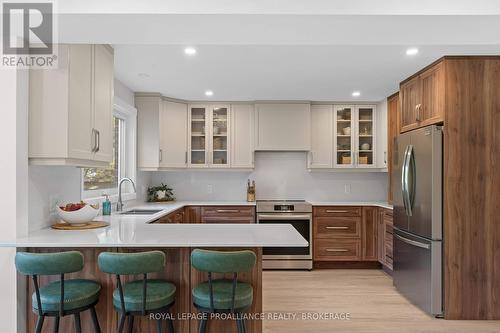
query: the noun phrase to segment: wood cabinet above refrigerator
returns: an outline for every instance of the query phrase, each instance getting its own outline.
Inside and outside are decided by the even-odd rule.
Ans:
[[[414,129],[443,122],[444,118],[444,92],[445,86],[443,62],[438,62],[404,81],[400,85],[400,95],[401,111],[400,122],[401,132],[405,132]]]

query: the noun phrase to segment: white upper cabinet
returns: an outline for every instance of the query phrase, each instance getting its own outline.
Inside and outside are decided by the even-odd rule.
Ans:
[[[377,120],[376,107],[372,105],[335,105],[333,118],[334,124],[334,154],[335,158],[334,163],[334,168],[376,168],[376,150]]]
[[[382,162],[378,162],[383,154],[380,150],[384,150],[383,142],[379,143],[379,135],[378,122],[383,119],[383,115],[379,115],[375,105],[312,105],[311,110],[312,147],[308,157],[308,169],[329,169],[385,168]]]
[[[309,151],[311,148],[311,112],[309,103],[281,104],[265,103],[267,104],[256,104],[255,126],[256,126],[255,150],[268,151]]]
[[[334,146],[334,161],[333,166],[336,168],[351,168],[355,167],[355,153],[356,155],[355,146],[355,125],[356,123],[355,106],[349,105],[342,106],[338,105],[333,105],[333,126],[334,130],[333,134]]]
[[[254,106],[251,104],[231,104],[231,135],[230,139],[231,145],[231,168],[254,168]]]
[[[371,105],[356,106],[356,120],[354,129],[356,134],[355,141],[355,165],[359,168],[374,168],[378,167],[377,162],[377,123],[376,106]]]
[[[153,95],[140,95],[136,94],[135,99],[135,104],[138,111],[137,114],[137,144],[138,168],[142,170],[159,170],[161,156],[160,147],[160,114],[162,107],[162,99],[159,94]]]
[[[332,105],[311,105],[311,150],[308,155],[308,168],[331,168],[332,166],[333,143],[332,136],[332,129],[333,125],[332,120]]]
[[[183,168],[187,167],[187,123],[188,119],[187,104],[168,101],[164,101],[159,94],[137,94],[135,98],[135,103],[138,110],[138,167],[142,170],[158,170],[164,168]]]
[[[70,45],[59,45],[59,65],[58,69],[41,70],[41,69],[30,70],[29,121],[29,158],[31,164],[50,165],[71,165],[83,167],[106,167],[112,160],[113,141],[112,126],[113,94],[113,50],[107,45],[74,44]]]
[[[160,116],[160,159],[159,163],[161,168],[185,168],[187,165],[187,104],[168,101],[163,101]]]
[[[106,162],[110,162],[113,157],[113,107],[114,85],[113,58],[113,54],[109,52],[108,48],[103,45],[95,45],[94,50],[94,128],[97,133],[97,148],[95,154],[95,160]]]
[[[205,105],[189,105],[188,118],[189,128],[188,141],[188,167],[197,168],[209,167],[214,168],[226,168],[230,167],[231,148],[231,113],[229,105],[215,105],[211,104]]]

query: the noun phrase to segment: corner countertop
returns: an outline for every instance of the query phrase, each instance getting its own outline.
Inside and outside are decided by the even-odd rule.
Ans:
[[[19,238],[13,244],[0,244],[0,246],[24,248],[33,247],[127,247],[271,247],[307,247],[308,243],[291,225],[283,224],[155,224],[149,223],[180,208],[191,205],[202,206],[213,205],[217,206],[236,205],[255,205],[255,203],[239,202],[225,202],[179,202],[144,204],[126,209],[134,208],[161,209],[159,213],[143,216],[114,214],[110,216],[99,216],[95,220],[109,222],[111,226],[98,229],[76,231],[56,230],[47,228],[29,233],[27,237]]]
[[[354,201],[350,202],[334,201],[307,201],[309,202],[314,206],[373,206],[380,207],[393,210],[393,206],[388,203],[389,202],[377,201]]]
[[[126,215],[114,214],[110,216],[98,216],[95,221],[104,221],[110,223],[109,227],[91,230],[73,231],[54,230],[50,228],[30,232],[27,237],[17,238],[15,242],[0,244],[0,247],[142,247],[280,247],[292,246],[296,247],[307,246],[308,242],[290,225],[280,224],[155,224],[149,223],[181,208],[188,206],[255,206],[256,202],[236,201],[178,201],[163,203],[147,203],[131,207],[126,206],[124,210],[135,209],[158,209],[162,211],[152,215]],[[391,205],[386,202],[368,202],[308,201],[314,206],[375,206],[392,209]]]

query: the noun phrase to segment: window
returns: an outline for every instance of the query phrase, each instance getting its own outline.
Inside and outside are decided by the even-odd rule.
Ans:
[[[116,201],[119,180],[124,177],[128,177],[135,181],[136,165],[136,109],[132,107],[115,97],[113,117],[113,158],[109,166],[105,168],[82,168],[81,197],[87,202],[92,203],[101,201],[103,193],[108,194],[112,201]],[[124,200],[135,199],[135,192],[134,194],[131,187],[127,182],[122,190],[124,196]]]
[[[121,158],[120,150],[124,144],[122,136],[124,124],[125,120],[114,115],[113,155],[113,159],[108,168],[83,168],[83,188],[84,192],[101,190],[99,191],[110,192],[109,190],[116,190],[119,180],[122,176],[122,172],[121,168],[124,163]],[[98,196],[102,193],[100,193],[95,196]]]

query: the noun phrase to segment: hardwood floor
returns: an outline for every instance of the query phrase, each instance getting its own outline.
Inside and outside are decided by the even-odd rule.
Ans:
[[[327,313],[350,313],[350,320],[319,320],[315,321],[287,320],[264,320],[264,333],[276,333],[285,332],[289,333],[302,332],[320,333],[325,332],[364,332],[447,333],[477,333],[500,332],[500,321],[456,321],[437,319],[428,316],[410,303],[395,290],[390,277],[380,270],[334,269],[336,270],[316,270],[311,272],[295,271],[263,271],[263,308],[266,313],[273,312],[299,313],[308,312]]]

